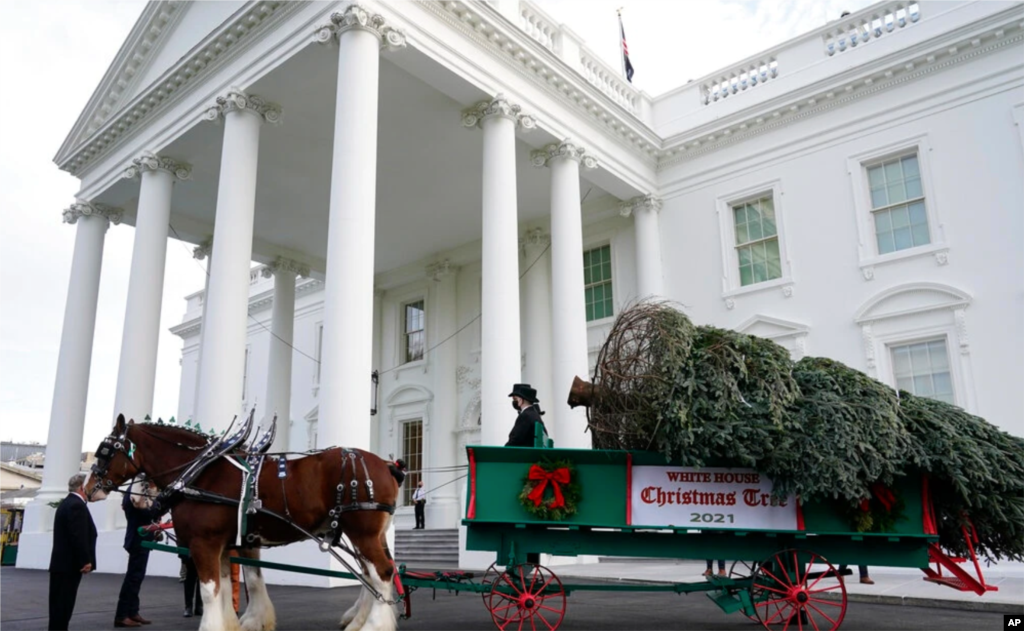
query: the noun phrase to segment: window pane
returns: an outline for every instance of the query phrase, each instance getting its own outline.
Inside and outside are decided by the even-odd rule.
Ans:
[[[912,235],[913,245],[916,246],[926,245],[931,242],[927,224],[923,225],[916,225],[912,227]]]
[[[740,267],[748,265],[752,262],[752,258],[751,253],[749,245],[748,247],[742,247],[737,249],[738,255],[738,259]]]
[[[890,185],[894,183],[901,182],[903,178],[902,169],[899,161],[893,161],[883,165],[887,185]]]
[[[773,239],[765,242],[766,250],[768,274],[769,279],[781,278],[781,264],[779,248],[779,244],[777,239]]]
[[[896,251],[913,247],[913,238],[911,233],[911,229],[909,227],[893,230],[893,236]]]
[[[924,203],[920,202],[916,202],[909,205],[909,212],[910,222],[912,225],[927,224],[927,216]]]
[[[759,210],[757,208],[754,204],[747,204],[747,222],[751,224],[760,223],[761,218]]]
[[[933,379],[934,393],[936,395],[953,395],[953,387],[950,372],[937,372],[932,375]]]
[[[605,255],[602,268],[602,280],[606,281],[611,279],[611,268],[610,253]]]
[[[422,476],[423,465],[422,448],[423,444],[422,437],[422,422],[418,420],[402,423],[402,448],[403,456],[409,472],[406,482],[403,486],[403,500],[405,504],[412,504],[412,494]]]
[[[891,348],[893,371],[896,386],[918,396],[933,398],[951,403],[956,402],[945,339],[938,339],[925,342],[903,345]]]
[[[757,283],[766,281],[768,279],[767,274],[767,268],[765,263],[756,263],[753,265],[754,275],[754,282]]]
[[[752,266],[745,266],[740,268],[741,286],[745,286],[749,285],[753,283],[753,270]]]
[[[766,197],[761,200],[762,219],[770,219],[774,221],[775,217],[774,206],[774,202],[772,197]]]
[[[873,189],[871,192],[871,198],[872,208],[879,208],[888,205],[888,200],[885,187],[880,189]]]
[[[594,313],[594,307],[593,303],[588,300],[586,307],[586,319],[588,322],[595,320]]]
[[[736,229],[736,243],[739,244],[745,243],[750,240],[748,231],[747,224],[737,224]]]
[[[586,318],[588,322],[613,315],[612,304],[612,277],[610,244],[584,251],[585,299]]]
[[[894,229],[906,227],[910,225],[908,208],[905,206],[900,206],[891,210],[890,212],[892,223]]]
[[[918,159],[916,155],[904,157],[902,160],[902,168],[904,177],[908,179],[914,177],[918,177],[920,172],[919,171]]]
[[[908,347],[900,347],[893,350],[892,354],[893,358],[894,372],[897,377],[902,377],[911,374],[911,370],[910,351]]]
[[[756,222],[748,223],[748,230],[749,240],[760,240],[763,236],[762,228],[760,218]]]
[[[937,371],[948,369],[948,359],[945,340],[936,340],[928,343],[928,350],[932,368]]]
[[[889,211],[881,211],[874,214],[875,224],[877,233],[881,233],[889,231],[892,229],[891,218]]]
[[[931,369],[929,358],[928,344],[915,344],[910,347],[911,360],[914,375],[917,375],[930,373]]]
[[[902,378],[897,378],[897,389],[913,393],[913,382],[912,378],[908,377]]]
[[[882,167],[879,166],[868,168],[868,175],[869,185],[872,190],[878,189],[884,187],[885,181]]]
[[[922,197],[923,195],[920,178],[917,177],[907,179],[905,183],[907,198],[910,199]]]
[[[932,383],[931,375],[924,375],[922,376],[916,376],[913,378],[914,388],[914,394],[919,396],[928,397],[934,394],[934,389]]]
[[[895,251],[895,246],[892,234],[891,232],[877,234],[878,248],[879,254],[886,254]]]
[[[901,182],[891,183],[887,185],[887,194],[890,203],[897,203],[907,200],[905,189],[903,183]]]
[[[741,205],[734,208],[734,218],[736,226],[746,223],[746,216],[745,205]]]
[[[751,246],[752,256],[753,263],[758,264],[762,264],[766,262],[766,257],[764,245],[763,243],[759,243]]]

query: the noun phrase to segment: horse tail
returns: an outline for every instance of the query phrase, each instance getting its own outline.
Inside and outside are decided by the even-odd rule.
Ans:
[[[399,486],[403,483],[406,476],[405,472],[407,467],[405,463],[402,459],[396,459],[394,462],[388,463],[388,467],[391,474],[394,478]]]

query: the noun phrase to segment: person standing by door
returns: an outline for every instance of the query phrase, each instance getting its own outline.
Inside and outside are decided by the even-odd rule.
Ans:
[[[75,605],[78,590],[82,577],[96,569],[96,549],[97,531],[88,507],[84,487],[86,476],[80,473],[71,477],[68,484],[69,494],[62,500],[55,513],[51,558],[49,566],[50,579],[49,586],[49,630],[67,630]]]
[[[414,503],[415,517],[415,525],[414,529],[425,529],[425,515],[426,491],[423,485],[423,480],[419,480],[415,491],[412,498]]]

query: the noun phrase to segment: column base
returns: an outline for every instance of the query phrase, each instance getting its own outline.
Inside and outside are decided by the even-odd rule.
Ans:
[[[462,516],[461,508],[456,498],[451,497],[447,498],[440,498],[434,501],[428,501],[425,510],[425,521],[428,529],[453,529],[459,527]]]
[[[58,502],[62,500],[63,496],[57,497],[49,496],[37,496],[26,505],[22,529],[22,533],[48,533],[52,531],[55,512],[55,507],[49,506],[48,502]]]

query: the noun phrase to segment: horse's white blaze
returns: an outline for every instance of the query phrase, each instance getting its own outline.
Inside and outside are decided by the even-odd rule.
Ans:
[[[245,612],[240,621],[243,631],[273,631],[276,627],[276,616],[274,608],[269,598],[263,578],[256,568],[244,565],[245,580],[248,593],[248,601]]]
[[[370,596],[371,603],[370,614],[365,623],[364,631],[396,631],[397,625],[394,606]],[[371,584],[381,595],[384,601],[392,601],[393,589],[393,582],[385,580],[378,575],[375,566],[370,566],[366,576]]]
[[[200,594],[202,598],[204,611],[199,630],[202,631],[220,631],[227,628],[225,622],[222,608],[220,603],[222,592],[215,581],[204,581],[200,583]]]
[[[363,586],[355,606],[356,611],[354,616],[346,627],[344,627],[345,631],[358,631],[363,628],[370,613],[371,606],[374,599],[371,593]]]
[[[368,595],[368,592],[364,586],[360,591],[356,601],[353,604],[342,616],[339,624],[340,628],[345,629],[355,618],[360,610],[365,595]]]

